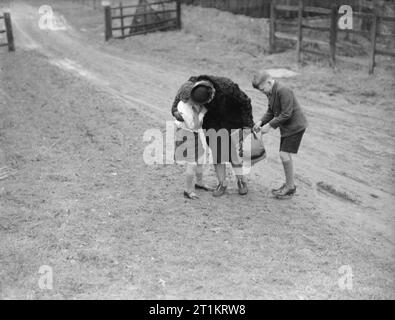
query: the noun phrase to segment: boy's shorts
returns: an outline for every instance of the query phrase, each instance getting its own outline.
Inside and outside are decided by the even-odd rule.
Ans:
[[[298,152],[303,135],[305,131],[305,129],[303,130],[290,136],[285,137],[281,137],[280,146],[280,151],[286,152],[288,153],[292,153],[296,154]]]

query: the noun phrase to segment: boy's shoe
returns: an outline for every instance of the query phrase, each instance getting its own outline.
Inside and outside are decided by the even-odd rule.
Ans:
[[[296,190],[296,186],[293,187],[295,188],[290,188],[287,186],[286,186],[279,191],[275,192],[273,192],[274,196],[281,199],[282,198],[289,196],[293,196],[295,194]]]
[[[273,189],[271,190],[273,194],[274,194],[281,191],[282,189],[286,187],[286,183],[285,182],[282,186],[276,189]]]
[[[225,192],[227,188],[227,186],[225,186],[221,183],[220,183],[213,192],[213,196],[215,197],[219,197],[225,194]]]
[[[240,179],[237,182],[238,190],[240,195],[246,195],[248,192],[247,183]]]

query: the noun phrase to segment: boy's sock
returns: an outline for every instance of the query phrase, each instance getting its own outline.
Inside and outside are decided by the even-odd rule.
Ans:
[[[293,163],[292,159],[290,160],[284,161],[282,162],[283,164],[287,187],[291,189],[295,187],[294,180],[294,172]]]

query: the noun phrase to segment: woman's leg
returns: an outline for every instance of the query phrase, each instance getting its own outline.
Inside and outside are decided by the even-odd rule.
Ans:
[[[240,195],[245,195],[248,193],[248,189],[247,184],[245,180],[244,169],[242,164],[241,168],[240,166],[233,166],[233,170],[236,176],[238,189]]]
[[[217,176],[218,181],[218,185],[214,191],[213,190],[213,195],[214,197],[218,197],[224,195],[227,188],[226,184],[225,186],[226,172],[226,164],[220,163],[222,164],[216,164],[214,165]]]
[[[223,185],[225,184],[226,174],[226,164],[222,163],[217,163],[219,164],[214,164],[214,166],[218,181],[218,183]]]

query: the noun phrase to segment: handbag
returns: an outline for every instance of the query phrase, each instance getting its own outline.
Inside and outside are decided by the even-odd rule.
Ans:
[[[261,132],[256,133],[253,129],[244,137],[243,141],[242,156],[244,161],[252,165],[266,158],[266,152]]]

